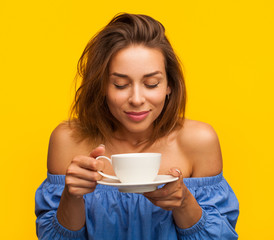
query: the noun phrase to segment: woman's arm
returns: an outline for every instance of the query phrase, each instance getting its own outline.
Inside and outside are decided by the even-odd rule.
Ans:
[[[207,124],[195,121],[188,121],[183,131],[181,131],[178,137],[178,144],[183,150],[192,166],[193,171],[191,175],[193,177],[201,177],[214,176],[218,174],[222,171],[222,160],[219,142],[217,135],[211,126]],[[181,178],[177,181],[172,183],[166,184],[166,186],[151,193],[144,194],[151,202],[160,207],[167,210],[172,210],[173,215],[176,225],[181,228],[189,228],[199,221],[202,215],[202,210],[194,197],[184,184],[182,174],[177,172],[174,168],[170,170],[170,174]],[[176,169],[180,172],[184,170]]]
[[[86,149],[80,144],[75,142],[71,135],[71,130],[66,126],[59,125],[53,132],[50,139],[48,157],[48,171],[53,174],[66,175],[65,180],[65,185],[57,212],[57,218],[60,224],[69,230],[76,231],[82,228],[85,224],[85,205],[83,197],[86,194],[95,190],[96,185],[96,181],[101,179],[101,175],[97,174],[97,170],[102,170],[104,166],[103,162],[93,159],[104,153],[104,147],[100,146],[92,151],[89,156],[79,155],[79,153],[84,153]]]
[[[179,180],[165,185],[164,187],[153,192],[144,194],[153,204],[162,208],[166,210],[172,211],[173,217],[176,224],[179,228],[188,228],[192,226],[198,222],[202,215],[202,210],[196,200],[184,184],[182,175],[178,169],[172,168],[170,174],[175,177],[179,177]]]
[[[173,217],[175,222],[178,227],[184,229],[189,228],[196,224],[200,219],[202,215],[202,210],[196,200],[187,188],[184,185],[183,196],[183,201],[181,201],[181,205],[178,207],[172,209],[172,211]],[[182,176],[180,176],[180,181],[182,181]]]
[[[191,177],[209,177],[219,175],[222,171],[222,157],[221,150],[218,137],[216,133],[212,127],[208,124],[196,121],[190,121],[189,126],[187,131],[181,133],[183,134],[185,133],[184,139],[180,142],[186,147],[186,141],[188,142],[187,147],[184,148],[187,157],[189,158],[192,163],[192,172]],[[178,208],[173,209],[173,216],[176,223],[178,227],[183,228],[188,228],[194,225],[201,218],[202,214],[202,210],[198,203],[194,197],[184,184],[182,179],[181,185],[183,189],[184,197],[182,205]]]
[[[222,239],[236,239],[237,235],[231,224],[229,218],[234,219],[235,215],[238,211],[236,198],[233,192],[229,190],[229,186],[223,186],[216,191],[214,186],[207,191],[199,188],[199,199],[196,199],[193,194],[197,191],[189,190],[184,183],[181,175],[179,180],[175,182],[167,184],[162,188],[150,193],[144,195],[154,204],[166,210],[171,210],[173,215],[174,221],[183,237],[188,234],[192,235],[193,239],[200,239],[204,237],[209,237],[213,239],[219,239],[220,235]],[[222,171],[222,160],[220,147],[218,138],[214,130],[208,124],[199,124],[197,131],[190,131],[189,137],[184,136],[183,146],[187,157],[191,159],[193,172],[192,177],[204,179],[219,175]],[[235,202],[233,209],[224,209],[225,206],[233,202]],[[179,174],[175,169],[171,169],[172,176],[179,176]],[[186,143],[186,138],[188,142]]]

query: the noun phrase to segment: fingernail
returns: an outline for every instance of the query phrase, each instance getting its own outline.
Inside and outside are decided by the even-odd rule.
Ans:
[[[174,169],[176,170],[181,176],[181,171],[179,169]]]
[[[99,147],[105,147],[105,145],[104,144],[100,144]]]

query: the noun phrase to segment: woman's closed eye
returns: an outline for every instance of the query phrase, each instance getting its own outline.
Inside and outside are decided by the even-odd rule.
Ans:
[[[126,88],[129,84],[120,84],[114,83],[114,86],[118,89],[122,89]]]
[[[114,81],[113,82],[113,86],[114,84],[115,88],[120,89],[124,89],[131,85],[135,85],[134,84],[126,79],[120,78],[122,79],[117,79]],[[152,89],[158,87],[158,86],[161,81],[157,79],[153,78],[149,78],[142,82],[143,86],[144,86],[149,89]]]
[[[113,81],[114,86],[118,89],[123,89],[127,87],[128,85],[129,87],[130,81],[128,80],[123,78],[119,78]]]
[[[144,82],[143,82],[146,87],[152,89],[158,87],[158,86],[160,82],[161,81],[157,78],[153,77],[151,78],[146,79]]]
[[[159,84],[159,82],[158,82],[154,84],[149,84],[145,83],[145,86],[148,88],[156,88]]]

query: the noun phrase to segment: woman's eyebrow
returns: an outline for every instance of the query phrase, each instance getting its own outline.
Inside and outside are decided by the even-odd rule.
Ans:
[[[164,74],[160,71],[157,71],[144,75],[144,79],[145,77],[149,77],[159,74]]]
[[[110,74],[111,77],[112,75],[115,76],[123,78],[129,78],[129,76],[124,74],[113,72],[115,73]]]
[[[145,78],[153,76],[158,74],[162,74],[162,72],[160,71],[154,71],[156,72],[149,73],[144,75],[143,77]],[[112,75],[123,78],[129,78],[129,76],[127,75],[115,72],[114,72],[109,75]]]

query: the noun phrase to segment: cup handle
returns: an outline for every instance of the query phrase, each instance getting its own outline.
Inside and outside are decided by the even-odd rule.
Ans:
[[[115,176],[106,174],[100,171],[97,171],[99,174],[107,178],[115,180],[119,180],[120,179]],[[97,159],[95,160],[102,158],[107,159],[112,165],[112,163],[111,159],[105,156],[99,156],[95,158]]]

